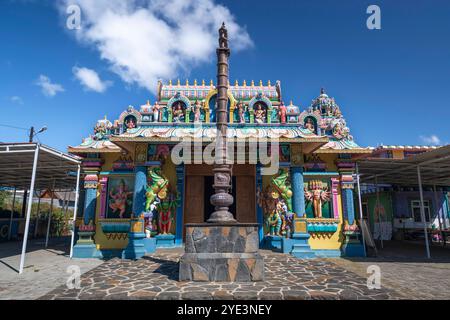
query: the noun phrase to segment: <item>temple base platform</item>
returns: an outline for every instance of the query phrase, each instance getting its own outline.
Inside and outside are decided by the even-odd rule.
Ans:
[[[161,234],[156,236],[155,235],[156,243],[156,247],[159,248],[170,248],[175,247],[175,235],[169,234]]]
[[[186,224],[186,235],[185,254],[180,258],[179,277],[179,281],[196,281],[238,282],[264,281],[264,259],[259,253],[259,243],[258,224],[236,223],[238,224],[212,224],[204,223],[202,224]]]

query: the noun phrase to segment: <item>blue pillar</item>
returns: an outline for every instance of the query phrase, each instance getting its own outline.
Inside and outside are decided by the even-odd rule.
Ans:
[[[128,236],[128,245],[122,253],[122,258],[127,259],[138,259],[145,255],[146,251],[144,241],[145,237],[144,226],[144,219],[143,215],[145,208],[146,195],[147,177],[146,172],[148,167],[142,166],[137,166],[135,169],[135,180],[133,200],[133,209],[132,216],[130,220],[130,228]]]
[[[291,167],[291,181],[293,195],[292,200],[293,207],[293,211],[298,218],[302,218],[305,214],[305,205],[304,188],[303,167]]]
[[[291,181],[293,196],[292,195],[293,210],[295,214],[293,223],[294,231],[292,237],[292,249],[290,253],[297,258],[314,258],[315,254],[311,249],[308,241],[309,241],[310,236],[307,229],[307,223],[305,213],[304,181],[303,174],[303,167],[299,166],[291,166]],[[288,252],[287,251],[283,243],[283,252]]]
[[[184,164],[183,164],[176,167],[177,181],[177,190],[180,196],[180,204],[177,209],[176,216],[176,232],[175,243],[177,246],[181,246],[183,242],[183,227],[184,227],[183,223],[184,217],[183,218],[184,208],[184,183],[185,175]]]
[[[97,195],[98,177],[94,174],[89,174],[85,176],[84,183],[85,192],[84,203],[83,223],[80,227],[77,233],[78,237],[77,243],[73,248],[73,258],[93,258],[96,254],[97,250],[94,242],[92,238],[95,233],[95,215]]]
[[[349,188],[345,188],[347,189],[343,189],[343,202],[344,216],[347,220],[349,224],[349,225],[353,225],[355,221],[354,201],[353,196],[353,189]]]
[[[97,196],[97,189],[95,188],[89,188],[85,189],[85,195],[84,210],[83,221],[85,225],[89,225],[90,221],[94,221],[95,219],[96,200]]]
[[[260,248],[263,244],[264,232],[263,228],[264,222],[264,216],[263,211],[261,206],[257,205],[257,222],[259,225],[258,232],[259,234]],[[256,170],[256,187],[257,191],[258,189],[262,192],[264,192],[263,187],[261,171],[261,165],[257,163]]]
[[[132,215],[136,218],[141,216],[145,209],[146,194],[147,180],[147,176],[146,172],[148,168],[144,166],[140,166],[135,168],[135,182],[133,200],[133,210]]]
[[[341,176],[342,185],[341,186],[342,194],[343,210],[344,222],[346,219],[348,227],[355,224],[355,214],[354,199],[353,194],[354,182],[352,177],[349,172]],[[344,230],[344,235],[345,239],[341,249],[344,255],[348,257],[363,257],[365,254],[364,245],[360,236],[360,231],[356,231]]]

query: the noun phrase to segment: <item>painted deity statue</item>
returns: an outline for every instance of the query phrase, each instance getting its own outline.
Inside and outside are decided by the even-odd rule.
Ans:
[[[316,131],[315,130],[315,128],[313,120],[311,118],[307,118],[305,122],[304,128],[308,129],[312,132]]]
[[[287,169],[280,169],[278,176],[273,177],[272,180],[272,184],[279,193],[286,203],[288,211],[292,213],[292,194],[293,194],[290,186],[289,177],[289,173]]]
[[[265,113],[265,109],[264,111],[261,105],[262,104],[258,104],[254,113],[255,115],[255,119],[256,123],[264,123]]]
[[[184,111],[182,107],[181,103],[178,103],[175,107],[173,111],[173,121],[176,122],[182,122],[184,119]]]
[[[324,202],[330,201],[330,192],[328,191],[328,187],[323,185],[322,181],[318,180],[311,180],[308,184],[308,188],[305,188],[305,196],[306,200],[312,202],[314,214],[315,218],[322,218],[322,209]]]
[[[162,173],[160,167],[156,167],[151,169],[149,173],[151,182],[147,189],[146,198],[146,211],[150,211],[153,205],[158,213],[158,224],[159,234],[169,234],[176,211],[176,209],[180,203],[180,198],[178,193],[169,193],[169,181]]]
[[[170,234],[172,223],[176,213],[176,210],[179,205],[180,199],[179,194],[175,195],[172,193],[167,197],[163,198],[156,206],[159,215],[158,220],[158,225],[160,234]]]
[[[148,212],[151,210],[151,206],[159,199],[163,199],[167,197],[169,181],[162,173],[160,167],[155,167],[149,170],[150,183],[147,187],[146,194],[146,198],[145,211]]]
[[[160,116],[160,111],[162,108],[162,106],[158,104],[157,100],[154,105],[152,110],[153,112],[153,122],[159,122],[161,117]]]
[[[287,121],[287,109],[283,102],[281,102],[278,113],[279,117],[280,123],[285,124]]]
[[[102,140],[105,136],[107,133],[107,129],[105,124],[97,124],[94,129],[94,133],[96,141],[97,140]]]
[[[292,195],[288,181],[288,173],[282,170],[279,175],[272,178],[272,184],[266,188],[265,192],[258,191],[258,205],[262,208],[265,215],[265,226],[267,231],[266,235],[277,236],[289,236],[292,229],[293,214],[292,209],[292,203],[291,199]]]
[[[129,202],[129,198],[133,193],[128,191],[128,189],[124,181],[125,180],[121,180],[119,186],[115,189],[111,190],[109,195],[110,195],[109,207],[113,210],[113,213],[119,212],[119,217],[122,219],[126,211],[127,203]]]
[[[280,236],[281,232],[282,220],[280,214],[279,197],[279,193],[270,186],[268,186],[263,193],[259,189],[257,193],[258,205],[262,208],[265,217],[264,222],[266,230],[266,235],[271,236]]]
[[[245,123],[245,107],[242,102],[239,102],[237,106],[238,112],[239,122],[241,123]]]
[[[201,108],[202,108],[201,104],[197,99],[194,106],[194,123],[199,123],[201,120]]]
[[[136,128],[136,123],[134,119],[135,118],[130,118],[126,121],[125,125],[126,124],[127,129],[130,129],[128,130]]]

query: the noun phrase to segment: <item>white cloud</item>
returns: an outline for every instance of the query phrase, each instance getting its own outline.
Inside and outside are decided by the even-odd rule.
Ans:
[[[24,103],[23,99],[19,96],[12,96],[11,98],[10,96],[10,101],[17,104],[21,105],[25,104]]]
[[[49,97],[53,97],[59,92],[63,92],[66,90],[60,84],[54,83],[51,82],[50,78],[44,75],[40,75],[35,84],[41,87],[41,90],[43,94]]]
[[[83,67],[73,67],[73,72],[75,76],[80,82],[86,90],[94,91],[101,93],[105,92],[106,90],[112,83],[111,81],[102,81],[96,71]]]
[[[229,31],[230,45],[233,50],[241,50],[252,46],[252,42],[245,28],[238,25],[230,11],[225,6],[217,4],[212,0],[131,0],[127,1],[119,0],[59,0],[61,14],[65,16],[65,10],[69,4],[78,4],[81,9],[81,29],[76,31],[76,38],[80,42],[92,45],[98,50],[100,57],[108,62],[112,71],[119,75],[127,84],[136,84],[155,92],[156,88],[156,83],[159,78],[166,79],[176,78],[182,73],[189,73],[192,68],[202,63],[212,63],[217,42],[218,29],[224,21]]]
[[[440,138],[436,135],[433,134],[429,136],[420,136],[420,139],[425,143],[431,145],[440,145],[441,143],[441,142]]]

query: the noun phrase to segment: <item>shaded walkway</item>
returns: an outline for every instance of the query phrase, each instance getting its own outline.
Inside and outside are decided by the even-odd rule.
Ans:
[[[82,273],[92,269],[103,263],[101,260],[95,259],[71,260],[68,256],[70,248],[70,238],[65,238],[61,239],[51,239],[48,249],[44,249],[45,239],[30,240],[27,252],[27,264],[22,274],[18,274],[17,270],[20,262],[21,242],[8,242],[0,244],[0,299],[35,299],[65,283],[70,275],[67,271],[67,267],[73,265],[79,266]]]

